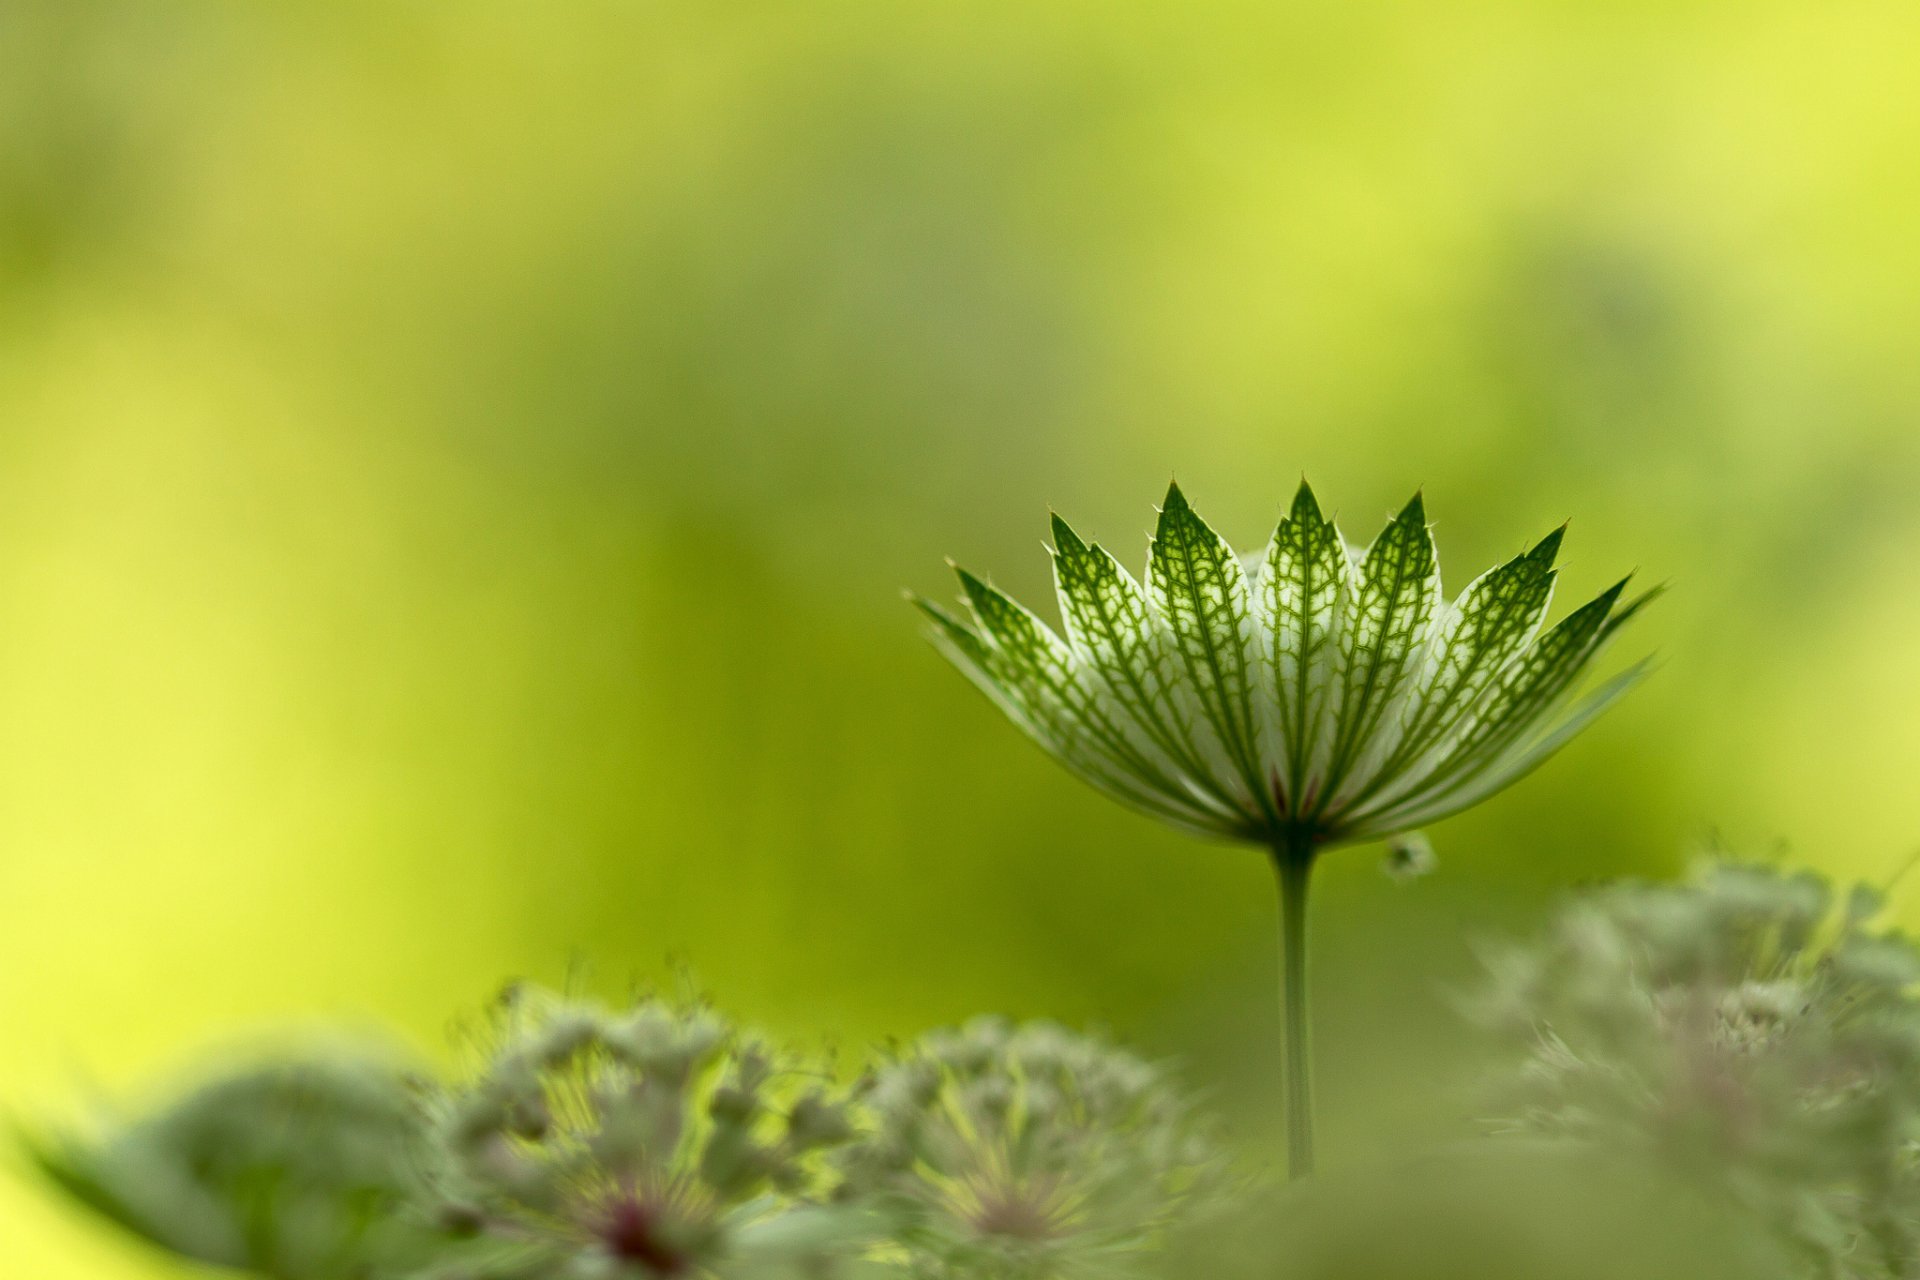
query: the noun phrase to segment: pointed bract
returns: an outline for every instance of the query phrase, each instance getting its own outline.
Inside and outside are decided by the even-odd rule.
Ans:
[[[1401,704],[1419,677],[1439,599],[1438,564],[1420,493],[1416,495],[1373,542],[1360,566],[1358,587],[1351,596],[1344,621],[1345,634],[1336,673],[1340,703],[1333,757],[1325,786],[1329,804],[1365,781],[1368,765],[1395,745]]]
[[[1252,805],[1263,807],[1267,784],[1260,767],[1262,730],[1258,662],[1251,650],[1252,598],[1242,565],[1230,546],[1196,515],[1176,485],[1169,490],[1152,543],[1148,589],[1150,600],[1170,631],[1194,699],[1225,752],[1229,775]]]
[[[1053,519],[1055,581],[1066,633],[1083,667],[1093,676],[1143,751],[1191,781],[1193,790],[1213,803],[1231,806],[1228,795],[1206,760],[1221,755],[1210,732],[1204,733],[1195,716],[1182,710],[1179,662],[1170,636],[1154,612],[1146,594],[1110,554],[1081,540],[1057,514]]]
[[[1256,592],[1257,642],[1272,673],[1276,700],[1276,736],[1273,767],[1282,803],[1293,809],[1316,790],[1326,773],[1334,736],[1321,730],[1334,724],[1338,687],[1332,678],[1345,605],[1354,590],[1355,568],[1336,526],[1324,518],[1309,486],[1303,481],[1288,515],[1275,527]]]

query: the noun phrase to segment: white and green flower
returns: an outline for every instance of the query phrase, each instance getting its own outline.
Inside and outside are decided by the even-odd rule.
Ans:
[[[1560,529],[1446,599],[1421,497],[1417,495],[1363,551],[1348,544],[1304,482],[1262,554],[1246,562],[1191,509],[1177,485],[1170,489],[1152,540],[1144,585],[1055,516],[1054,566],[1062,623],[1060,632],[977,576],[958,569],[968,618],[919,599],[938,645],[1017,725],[1082,778],[1131,806],[1191,832],[1261,844],[1272,851],[1281,889],[1288,1142],[1292,1172],[1303,1177],[1314,1165],[1307,1041],[1305,907],[1310,868],[1326,847],[1400,835],[1471,806],[1531,772],[1632,687],[1648,669],[1640,662],[1581,697],[1582,678],[1610,637],[1652,597],[1625,598],[1625,579],[1548,628]]]
[[[1144,585],[1055,516],[1054,567],[1063,626],[1060,632],[971,572],[958,570],[968,618],[920,599],[941,649],[1025,732],[1082,778],[1124,802],[1189,831],[1273,845],[1305,840],[1318,847],[1382,838],[1427,824],[1469,807],[1529,773],[1628,690],[1647,670],[1643,661],[1579,699],[1580,680],[1609,638],[1653,593],[1626,600],[1624,579],[1549,628],[1543,625],[1553,593],[1559,529],[1446,600],[1422,501],[1417,495],[1364,550],[1349,545],[1304,482],[1262,554],[1244,560],[1192,510],[1177,486],[1170,489],[1152,541]]]

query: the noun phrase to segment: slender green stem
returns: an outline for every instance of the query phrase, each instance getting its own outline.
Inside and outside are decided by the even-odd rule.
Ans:
[[[1314,1152],[1306,949],[1306,911],[1309,879],[1315,854],[1311,831],[1292,831],[1273,848],[1279,880],[1281,907],[1281,953],[1285,1061],[1284,1066],[1285,1112],[1290,1178],[1299,1179],[1313,1175]]]

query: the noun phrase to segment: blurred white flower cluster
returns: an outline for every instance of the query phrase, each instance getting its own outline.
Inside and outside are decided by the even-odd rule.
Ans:
[[[980,1277],[1032,1280],[1115,1274],[1115,1262],[1151,1255],[1169,1225],[1201,1196],[1226,1194],[1225,1162],[1167,1072],[1103,1041],[1050,1025],[981,1020],[884,1055],[853,1084],[838,1084],[829,1067],[743,1031],[704,1005],[645,998],[623,1009],[515,987],[494,1008],[477,1068],[461,1081],[434,1082],[369,1059],[273,1063],[237,1071],[100,1136],[38,1142],[41,1167],[84,1202],[173,1253],[282,1280],[797,1280]]]
[[[915,1280],[1039,1280],[1046,1277],[1126,1275],[1168,1228],[1230,1198],[1225,1166],[1206,1127],[1163,1070],[1102,1041],[1044,1021],[1019,1026],[987,1016],[954,1031],[934,1033],[873,1071],[857,1095],[869,1136],[846,1150],[847,1183],[893,1222],[895,1247]]]
[[[1866,887],[1841,897],[1815,875],[1742,864],[1714,864],[1683,885],[1621,884],[1582,896],[1562,911],[1539,940],[1493,957],[1493,981],[1477,1012],[1519,1052],[1497,1095],[1508,1128],[1637,1151],[1751,1213],[1757,1230],[1778,1234],[1812,1277],[1881,1278],[1920,1274],[1920,952],[1901,934],[1871,927],[1882,897]]]

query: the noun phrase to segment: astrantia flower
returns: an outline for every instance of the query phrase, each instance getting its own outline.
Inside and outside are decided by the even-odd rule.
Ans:
[[[1286,946],[1290,1140],[1296,1172],[1312,1164],[1306,1084],[1303,904],[1309,869],[1322,848],[1398,834],[1466,808],[1530,772],[1635,683],[1642,663],[1576,701],[1580,680],[1605,642],[1648,598],[1623,602],[1624,580],[1544,631],[1560,531],[1446,599],[1421,499],[1417,495],[1364,552],[1349,546],[1303,482],[1286,518],[1249,568],[1171,487],[1152,540],[1144,586],[1056,516],[1054,561],[1062,632],[964,569],[959,572],[969,620],[920,600],[943,650],[1016,724],[1081,777],[1131,806],[1192,832],[1258,843],[1272,849],[1282,878]]]
[[[1161,1069],[1098,1039],[1043,1022],[1014,1027],[997,1018],[981,1018],[956,1031],[935,1033],[870,1075],[862,1094],[871,1131],[844,1153],[848,1190],[882,1204],[894,1227],[893,1237],[913,1280],[1055,1280],[1122,1277],[1153,1248],[1170,1222],[1222,1183],[1223,1161],[1185,1099]]]
[[[1364,552],[1348,545],[1304,483],[1263,553],[1248,565],[1192,510],[1176,485],[1170,489],[1152,541],[1145,586],[1056,516],[1054,564],[1064,635],[965,569],[959,573],[970,621],[921,600],[943,649],[1027,733],[1081,777],[1129,804],[1191,831],[1273,845],[1304,839],[1321,847],[1379,838],[1423,825],[1470,806],[1527,773],[1630,687],[1643,668],[1636,667],[1578,703],[1569,700],[1597,651],[1646,598],[1623,604],[1624,580],[1543,633],[1561,535],[1558,530],[1446,601],[1421,498],[1416,496]]]
[[[1584,896],[1559,913],[1539,941],[1501,953],[1479,1013],[1519,1051],[1498,1092],[1513,1129],[1568,1137],[1649,1156],[1750,1211],[1759,1230],[1775,1233],[1805,1261],[1804,1276],[1876,1280],[1913,1276],[1920,1264],[1920,957],[1912,941],[1869,926],[1881,903],[1871,891],[1856,890],[1840,908],[1821,878],[1747,865],[1717,865],[1685,885],[1624,884]]]
[[[781,1274],[804,1261],[822,1275],[835,1252],[851,1257],[854,1214],[826,1207],[827,1151],[850,1136],[843,1110],[819,1077],[742,1036],[708,1010],[649,999],[619,1013],[587,1002],[516,990],[505,1003],[492,1058],[475,1082],[450,1096],[437,1133],[444,1163],[441,1216],[449,1228],[472,1237],[470,1244],[432,1274],[505,1280],[628,1280]]]

